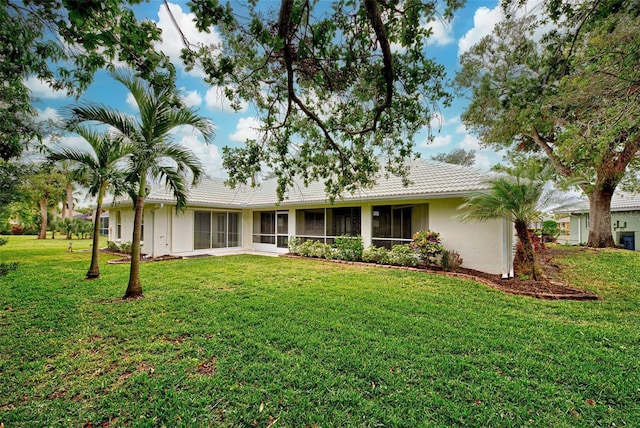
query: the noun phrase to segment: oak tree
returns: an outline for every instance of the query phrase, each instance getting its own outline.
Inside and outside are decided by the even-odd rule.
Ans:
[[[275,9],[253,0],[242,12],[215,0],[192,0],[190,4],[199,28],[204,31],[214,26],[221,32],[221,46],[190,46],[187,39],[183,57],[188,66],[202,66],[208,81],[225,89],[227,96],[239,106],[244,100],[256,108],[261,125],[259,138],[249,139],[243,147],[224,149],[224,162],[231,184],[249,181],[263,169],[274,170],[278,178],[278,196],[282,198],[296,176],[306,182],[323,180],[328,196],[333,197],[361,186],[370,186],[381,172],[407,176],[403,161],[413,154],[415,135],[428,126],[435,108],[441,103],[445,105],[451,100],[444,86],[444,67],[428,56],[428,43],[434,19],[450,19],[464,1],[447,0],[439,14],[439,2],[431,0],[336,0],[330,3],[310,0],[281,0]]]
[[[610,202],[616,188],[628,173],[639,167],[640,131],[638,120],[640,109],[640,7],[637,3],[617,0],[599,0],[592,2],[548,2],[544,14],[519,17],[513,14],[496,26],[492,34],[484,38],[461,58],[462,69],[456,78],[459,87],[470,90],[471,102],[462,117],[465,124],[479,135],[484,145],[500,149],[516,150],[524,153],[545,154],[560,176],[581,188],[590,200],[590,225],[588,245],[594,247],[615,246],[611,231]],[[552,30],[543,32],[549,23],[553,23]]]

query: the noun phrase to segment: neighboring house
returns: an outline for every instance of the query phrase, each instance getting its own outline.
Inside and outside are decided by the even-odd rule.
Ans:
[[[109,213],[108,211],[101,213],[100,220],[99,233],[102,235],[107,235],[108,237],[109,231]]]
[[[268,180],[255,188],[243,186],[232,189],[224,185],[223,179],[214,178],[204,179],[195,187],[190,188],[187,209],[176,212],[174,199],[168,190],[156,188],[146,197],[143,224],[143,252],[154,257],[171,254],[176,255],[217,254],[252,251],[286,253],[288,237],[332,243],[339,235],[361,235],[365,247],[372,245],[390,247],[395,244],[410,242],[413,234],[423,228],[440,232],[445,248],[459,252],[466,267],[507,277],[512,275],[514,228],[505,218],[482,222],[463,223],[459,220],[457,209],[469,192],[486,189],[489,175],[471,168],[435,162],[414,161],[410,164],[409,185],[403,186],[402,179],[394,176],[380,178],[376,186],[345,195],[331,204],[325,194],[323,184],[316,182],[307,187],[300,185],[289,189],[285,200],[278,204],[276,197],[276,179]],[[134,213],[131,200],[124,202],[106,202],[105,207],[110,212],[109,240],[119,242],[131,241]]]
[[[613,197],[611,203],[611,209],[612,229],[613,237],[616,243],[626,249],[640,251],[640,194],[621,192],[616,192]],[[570,211],[570,231],[569,244],[583,244],[587,242],[589,231],[589,210],[588,201]]]
[[[557,238],[557,242],[562,244],[569,243],[570,239],[570,228],[571,216],[564,216],[555,220],[557,222],[559,234]]]

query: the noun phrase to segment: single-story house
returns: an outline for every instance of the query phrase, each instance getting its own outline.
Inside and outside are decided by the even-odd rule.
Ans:
[[[488,174],[472,168],[436,162],[413,161],[408,165],[410,185],[404,186],[401,178],[393,176],[380,178],[375,186],[347,194],[331,203],[326,196],[323,183],[315,182],[306,187],[300,184],[288,189],[285,200],[277,204],[275,179],[265,181],[257,187],[241,186],[231,189],[220,178],[207,178],[189,189],[187,209],[176,211],[174,198],[166,188],[153,188],[145,200],[143,227],[143,253],[156,257],[166,255],[226,254],[252,251],[283,253],[288,251],[287,242],[290,237],[331,243],[340,235],[361,235],[366,248],[371,245],[390,247],[395,244],[410,242],[413,234],[419,230],[430,229],[441,233],[444,248],[460,252],[465,267],[508,277],[513,276],[514,227],[507,219],[466,223],[459,220],[458,209],[469,192],[487,189]],[[134,214],[132,201],[105,203],[110,215],[109,240],[116,242],[131,241]]]
[[[619,191],[614,194],[611,203],[611,211],[612,229],[613,237],[616,243],[626,249],[640,251],[640,194]],[[575,207],[570,213],[570,229],[569,244],[583,244],[587,242],[589,231],[589,206],[587,201]]]

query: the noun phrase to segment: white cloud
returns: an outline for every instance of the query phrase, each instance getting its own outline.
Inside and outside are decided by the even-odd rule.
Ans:
[[[61,120],[61,118],[56,109],[51,107],[47,107],[43,110],[37,109],[37,120],[39,121],[52,120],[52,121],[57,122]]]
[[[127,95],[126,100],[127,105],[129,105],[132,109],[137,110],[138,108],[137,102],[136,101],[132,93],[129,92]]]
[[[210,33],[203,32],[199,32],[195,25],[195,14],[183,11],[181,6],[173,3],[169,3],[169,8],[182,33],[192,47],[204,45],[219,45],[221,40],[218,32],[213,28]],[[162,41],[159,46],[162,51],[168,55],[176,66],[180,66],[182,63],[180,56],[181,50],[185,47],[182,36],[177,30],[169,13],[163,4],[158,11],[159,20],[158,25],[162,30]],[[202,70],[195,67],[189,74],[200,76],[204,75]]]
[[[451,144],[452,139],[451,135],[447,135],[439,136],[441,135],[433,137],[433,139],[426,138],[426,140],[419,144],[419,148],[435,148],[447,146]]]
[[[244,142],[248,139],[252,139],[257,140],[260,136],[260,131],[261,123],[257,119],[252,117],[246,118],[240,118],[237,123],[235,132],[229,136],[229,140],[237,142]]]
[[[453,32],[453,27],[451,23],[444,20],[445,19],[437,18],[427,24],[427,28],[431,28],[432,32],[431,36],[427,40],[427,45],[446,46],[454,41]]]
[[[476,152],[475,157],[475,162],[474,166],[479,169],[485,170],[489,170],[492,165],[488,155],[486,153],[480,152]]]
[[[489,9],[486,7],[481,7],[477,9],[474,15],[474,27],[469,30],[458,42],[458,54],[461,55],[470,49],[474,45],[478,43],[482,38],[490,34],[493,30],[496,24],[504,19],[504,14],[500,5],[498,4],[495,8]]]
[[[181,88],[182,92],[181,98],[187,108],[200,106],[202,102],[202,98],[196,90],[190,91],[185,92],[185,88]]]
[[[463,124],[461,124],[457,126],[455,130],[456,133],[463,134],[468,132],[467,127]]]
[[[32,96],[37,98],[48,99],[56,99],[67,98],[66,91],[55,91],[50,87],[48,83],[44,82],[36,77],[35,76],[31,76],[24,81],[25,86],[30,90]]]
[[[448,119],[444,117],[441,112],[437,112],[432,114],[430,121],[430,125],[432,129],[439,129],[443,127],[456,124],[460,122],[460,117],[456,116]]]
[[[474,25],[458,42],[458,55],[461,55],[467,51],[484,37],[492,33],[495,26],[497,24],[505,19],[505,15],[500,4],[492,9],[485,7],[481,7],[477,9],[474,15]],[[516,8],[512,11],[513,15],[519,18],[526,16],[533,15],[540,17],[544,12],[544,0],[527,0],[521,6],[518,2]],[[539,39],[545,33],[553,27],[552,22],[548,22],[536,30],[534,38]]]
[[[480,140],[476,137],[472,135],[468,134],[466,134],[463,139],[461,143],[460,142],[459,147],[464,149],[467,150],[476,150],[476,151],[480,150]]]
[[[235,110],[231,107],[232,103],[226,96],[224,92],[224,88],[219,86],[213,86],[208,89],[205,95],[205,104],[208,110],[217,111],[234,112]],[[244,101],[240,101],[240,108],[239,112],[245,112],[248,108],[248,104]]]
[[[207,175],[212,176],[220,176],[224,175],[220,151],[218,147],[214,144],[206,144],[200,135],[200,132],[189,126],[183,126],[176,129],[173,133],[177,138],[177,142],[182,146],[192,151],[199,158],[203,165]]]

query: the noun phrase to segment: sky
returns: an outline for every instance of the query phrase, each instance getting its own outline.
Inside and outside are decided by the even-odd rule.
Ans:
[[[175,139],[198,155],[209,176],[226,178],[226,174],[222,166],[221,153],[224,146],[241,146],[246,139],[257,135],[256,129],[259,125],[249,105],[243,105],[242,111],[234,112],[219,87],[213,87],[203,81],[201,72],[197,70],[186,72],[179,59],[182,42],[161,0],[152,0],[137,9],[138,16],[154,20],[163,31],[163,41],[159,47],[172,58],[178,70],[177,85],[187,106],[197,108],[200,114],[211,119],[216,128],[216,136],[213,143],[207,146],[197,132],[187,128],[181,128],[175,134]],[[453,78],[459,67],[459,57],[484,36],[491,32],[495,24],[505,18],[497,0],[468,0],[465,8],[457,12],[451,23],[432,21],[433,35],[426,48],[427,55],[434,58],[446,67],[449,78]],[[416,150],[424,158],[462,148],[476,151],[476,167],[485,171],[501,160],[501,156],[493,151],[480,148],[478,138],[466,129],[459,118],[469,100],[457,96],[450,108],[443,108],[433,116],[431,121],[434,138],[430,141],[426,130],[416,137]],[[135,112],[132,97],[122,85],[115,81],[105,72],[98,72],[94,82],[81,97],[81,101],[100,103],[131,114]],[[67,98],[65,93],[52,91],[47,85],[34,78],[29,78],[26,83],[36,101],[35,106],[41,119],[60,119],[62,109],[77,101],[73,98]],[[185,1],[174,0],[169,5],[183,32],[191,42],[216,42],[217,34],[201,34],[196,31]],[[84,144],[79,136],[68,135],[64,139],[64,144],[76,146]],[[277,8],[277,0],[259,0],[263,3],[272,3]]]

